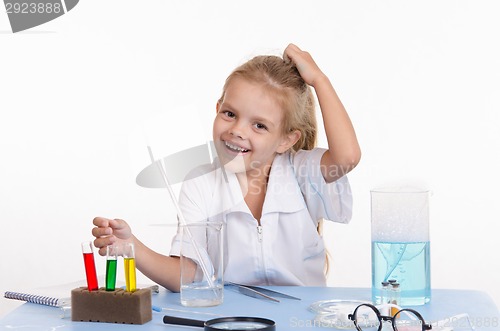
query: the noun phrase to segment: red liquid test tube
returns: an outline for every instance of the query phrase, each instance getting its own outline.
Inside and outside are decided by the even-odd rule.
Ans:
[[[96,269],[93,251],[92,244],[91,242],[84,242],[81,244],[86,274],[87,283],[89,291],[98,290],[98,285]]]

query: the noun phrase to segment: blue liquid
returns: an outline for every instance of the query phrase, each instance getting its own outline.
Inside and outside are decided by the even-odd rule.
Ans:
[[[372,242],[372,299],[374,303],[380,304],[380,296],[381,282],[395,279],[400,284],[401,294],[401,302],[398,304],[404,306],[413,305],[422,305],[430,301],[431,296],[430,275],[430,242],[410,242],[406,243],[396,242],[375,242]]]

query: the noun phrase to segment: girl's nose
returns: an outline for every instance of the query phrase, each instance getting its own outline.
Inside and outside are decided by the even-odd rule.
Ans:
[[[229,133],[232,135],[241,139],[244,139],[245,134],[244,133],[244,128],[241,122],[235,122],[233,126],[230,128]]]

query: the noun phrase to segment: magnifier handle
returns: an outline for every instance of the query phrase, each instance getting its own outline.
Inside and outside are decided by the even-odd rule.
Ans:
[[[165,315],[163,318],[164,325],[165,324],[182,325],[186,326],[203,327],[205,326],[205,321],[196,320],[192,319],[182,318],[171,316]]]

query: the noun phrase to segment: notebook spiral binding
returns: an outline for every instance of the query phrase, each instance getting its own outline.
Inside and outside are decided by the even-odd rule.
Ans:
[[[8,291],[4,293],[4,297],[6,298],[20,300],[33,303],[51,306],[56,307],[61,306],[60,300],[57,298],[50,297],[46,296],[31,294],[16,292],[15,292]]]

